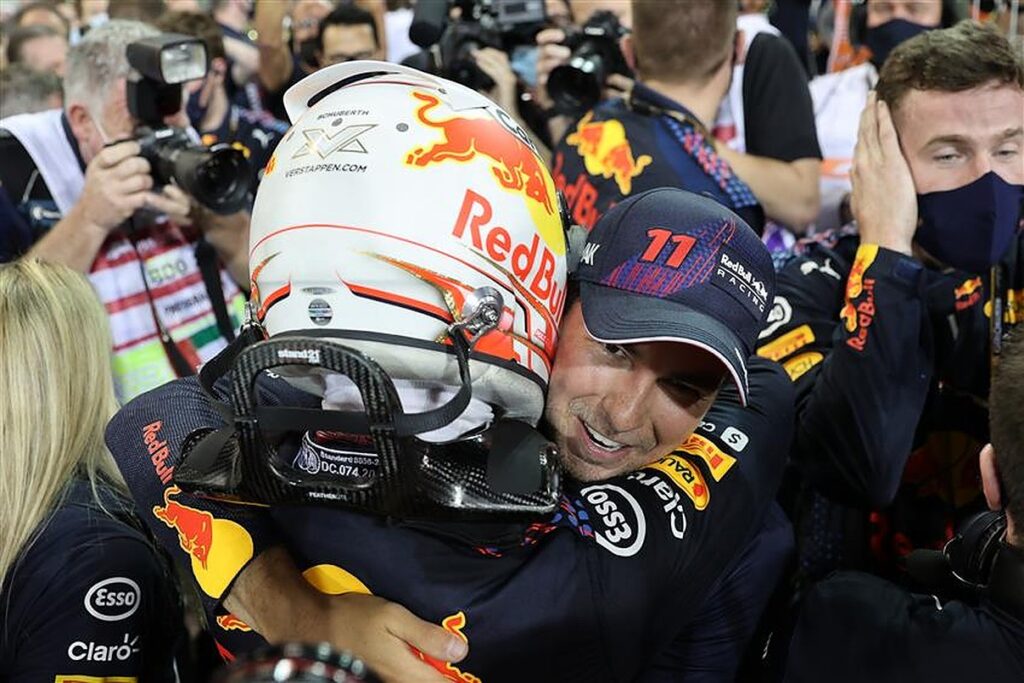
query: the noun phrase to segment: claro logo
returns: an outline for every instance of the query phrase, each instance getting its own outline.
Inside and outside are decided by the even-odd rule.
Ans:
[[[85,596],[84,605],[89,614],[102,621],[110,622],[123,620],[129,617],[138,610],[141,599],[141,594],[138,584],[129,578],[121,577],[112,577],[93,585]]]

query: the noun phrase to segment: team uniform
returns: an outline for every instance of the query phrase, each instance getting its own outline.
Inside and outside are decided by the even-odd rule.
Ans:
[[[750,189],[716,153],[711,135],[685,107],[637,82],[631,100],[615,99],[603,102],[576,123],[554,150],[552,174],[557,188],[565,194],[572,220],[590,229],[604,213],[627,197],[657,187],[676,187],[708,196],[734,211],[757,231],[764,225],[763,211]]]
[[[924,268],[915,260],[875,245],[861,244],[853,228],[848,228],[805,242],[802,253],[780,270],[774,307],[759,343],[758,354],[783,364],[797,388],[798,425],[792,453],[805,485],[794,499],[803,572],[818,577],[839,566],[869,568],[892,575],[896,561],[913,548],[941,548],[960,519],[981,508],[977,452],[988,439],[986,400],[992,344],[1004,327],[1021,321],[1024,274],[1018,264],[1024,254],[1024,242],[1019,237],[991,278]]]
[[[391,600],[469,640],[470,656],[457,665],[435,664],[453,680],[495,681],[533,679],[577,681],[658,680],[682,665],[676,653],[692,642],[680,637],[694,619],[719,578],[736,566],[740,552],[763,524],[787,453],[786,425],[792,422],[789,381],[776,365],[754,359],[749,366],[749,406],[744,409],[730,386],[708,413],[700,431],[676,451],[647,468],[611,480],[590,484],[568,483],[556,514],[527,525],[409,522],[320,507],[277,506],[268,510],[198,499],[176,489],[168,475],[180,459],[182,441],[192,432],[222,424],[195,379],[181,380],[141,396],[126,407],[109,425],[107,440],[151,529],[180,562],[190,568],[202,589],[216,640],[227,658],[257,646],[262,640],[218,605],[236,574],[267,544],[282,539],[309,582],[325,593],[366,592]],[[268,379],[262,384],[263,404],[318,405],[318,398],[298,393],[281,380]]]
[[[1009,682],[1024,679],[1024,623],[1020,615],[983,596],[976,605],[956,600],[944,602],[934,595],[912,594],[887,581],[865,574],[850,572],[840,574],[817,585],[808,596],[792,644],[785,677],[787,683],[809,683],[824,680],[840,683],[869,680],[880,683],[899,683],[912,680],[944,682],[973,681]]]
[[[130,504],[102,486],[104,506],[114,517],[97,506],[88,482],[77,478],[68,485],[65,497],[9,570],[0,590],[3,624],[0,630],[0,670],[3,680],[12,683],[51,681],[58,683],[89,683],[94,681],[149,682],[177,681],[173,657],[183,635],[181,610],[169,570],[132,516]]]

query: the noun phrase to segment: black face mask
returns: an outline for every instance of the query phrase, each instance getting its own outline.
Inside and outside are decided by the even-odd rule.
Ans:
[[[302,63],[314,70],[319,68],[319,61],[318,56],[319,48],[318,41],[315,37],[302,41],[299,45],[299,58]]]
[[[915,23],[901,19],[893,19],[876,27],[867,29],[865,37],[865,43],[872,53],[871,61],[879,70],[893,49],[900,44],[926,31],[936,28]]]

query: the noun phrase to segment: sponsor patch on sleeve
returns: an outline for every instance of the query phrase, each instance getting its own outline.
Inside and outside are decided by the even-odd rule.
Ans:
[[[783,366],[790,378],[794,382],[809,371],[824,359],[823,354],[811,351],[803,353],[793,357],[786,361]]]
[[[809,325],[804,324],[763,345],[757,349],[757,355],[776,362],[792,354],[815,341],[815,336]]]
[[[689,460],[681,455],[677,451],[646,467],[646,469],[659,471],[667,475],[672,482],[690,498],[697,510],[705,510],[710,502],[710,492],[702,474]]]
[[[715,482],[720,481],[736,462],[735,458],[721,450],[710,440],[698,434],[693,434],[676,450],[673,455],[685,453],[699,457],[706,463]],[[747,438],[742,432],[730,427],[723,432],[723,437],[735,442],[736,450],[740,451],[746,446]]]

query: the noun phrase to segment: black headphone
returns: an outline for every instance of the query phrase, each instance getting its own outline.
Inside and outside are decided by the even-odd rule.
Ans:
[[[849,21],[849,37],[852,44],[857,45],[863,45],[866,37],[867,25],[867,3],[871,0],[860,0],[852,6]],[[949,28],[959,22],[962,17],[957,6],[956,0],[942,0],[942,11],[940,21],[940,28]]]
[[[928,550],[915,550],[907,558],[907,570],[911,577],[932,589],[945,594],[966,593],[970,595],[987,597],[992,603],[1024,621],[1024,552],[1007,544],[1004,540],[1007,524],[1005,513],[988,511],[969,517],[961,526],[956,536],[949,541],[942,551]]]

